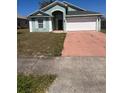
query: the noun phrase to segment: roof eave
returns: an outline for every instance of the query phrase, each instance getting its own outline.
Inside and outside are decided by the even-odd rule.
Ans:
[[[87,16],[103,16],[100,14],[84,14],[82,15],[66,15],[66,17],[74,17]]]

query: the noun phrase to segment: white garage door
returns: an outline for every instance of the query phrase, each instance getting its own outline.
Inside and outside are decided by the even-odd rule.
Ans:
[[[85,31],[96,30],[96,18],[94,17],[70,17],[72,18],[67,18],[66,30],[69,31],[79,31],[84,30]]]

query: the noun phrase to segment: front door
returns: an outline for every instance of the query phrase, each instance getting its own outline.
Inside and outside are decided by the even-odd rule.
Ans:
[[[63,20],[58,20],[58,30],[63,30]]]
[[[53,17],[53,29],[56,30],[63,30],[63,13],[60,11],[55,11],[52,13]]]

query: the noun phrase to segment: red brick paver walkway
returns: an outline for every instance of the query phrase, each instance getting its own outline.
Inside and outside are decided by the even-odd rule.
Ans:
[[[105,56],[106,52],[105,47],[105,34],[100,32],[90,31],[87,32],[83,31],[81,32],[67,32],[66,39],[65,37],[64,47],[62,52],[62,56]]]

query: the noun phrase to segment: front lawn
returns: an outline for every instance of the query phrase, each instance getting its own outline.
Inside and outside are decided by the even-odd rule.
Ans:
[[[60,33],[44,32],[29,32],[29,30],[27,29],[21,29],[23,30],[18,30],[17,35],[17,44],[18,56],[61,56],[61,52],[63,48],[63,45],[66,34],[64,33]]]
[[[31,75],[27,76],[23,75],[24,74],[19,74],[17,77],[17,93],[46,93],[46,91],[53,81],[55,80],[56,76],[57,75],[50,75],[36,76]]]

